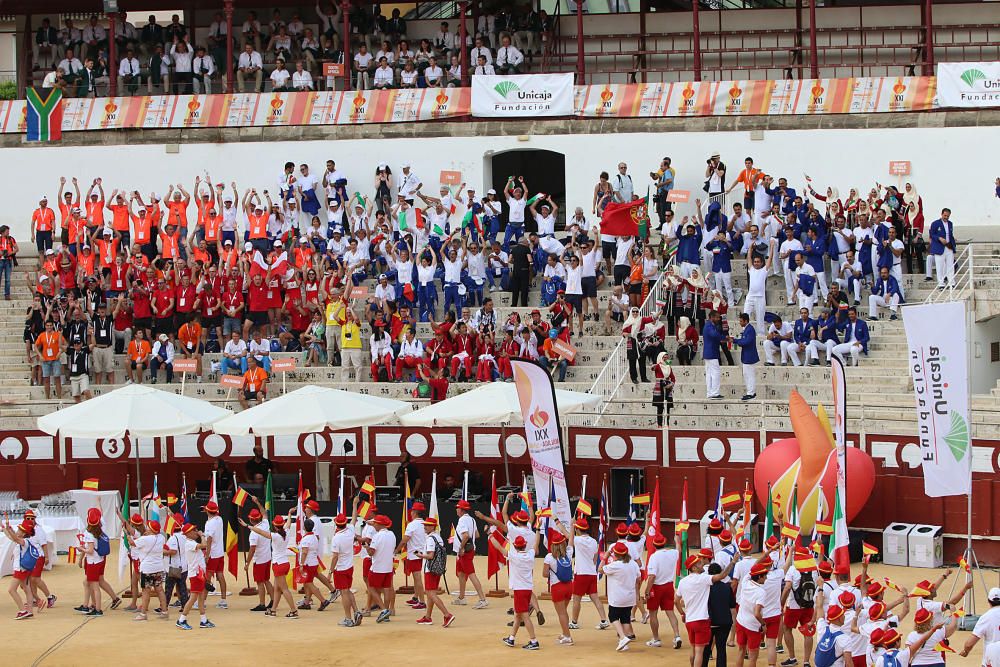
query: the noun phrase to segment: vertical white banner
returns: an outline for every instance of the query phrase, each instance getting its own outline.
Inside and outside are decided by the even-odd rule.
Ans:
[[[971,449],[969,419],[968,335],[965,302],[957,302],[906,306],[902,311],[908,347],[908,360],[915,394],[925,493],[931,497],[966,495],[971,492]]]
[[[837,487],[846,508],[847,502],[846,487],[847,465],[846,442],[846,371],[843,360],[838,356],[832,357],[831,372],[834,409],[833,433],[837,454],[838,465],[837,476]]]
[[[529,361],[511,359],[515,385],[523,419],[527,446],[532,466],[537,504],[539,508],[549,507],[550,480],[555,493],[555,505],[552,512],[564,524],[568,526],[572,523],[572,515],[563,463],[561,433],[555,399],[555,390],[550,376],[543,368]]]

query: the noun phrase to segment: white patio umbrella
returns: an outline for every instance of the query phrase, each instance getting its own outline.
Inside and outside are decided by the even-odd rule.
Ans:
[[[114,438],[123,439],[127,448],[130,438],[153,437],[188,434],[211,428],[214,423],[231,413],[206,401],[161,390],[151,386],[132,384],[101,395],[89,400],[41,417],[36,421],[40,430],[54,436],[91,439]],[[136,447],[137,489],[141,498],[140,461]]]
[[[218,421],[213,428],[216,433],[228,435],[246,435],[251,433],[261,436],[312,434],[315,462],[317,469],[317,495],[323,492],[319,485],[317,434],[328,430],[336,430],[396,422],[399,415],[411,410],[411,405],[406,402],[320,386],[309,385]]]
[[[417,427],[450,426],[469,426],[493,424],[505,424],[513,426],[522,426],[523,422],[515,384],[493,382],[457,395],[440,402],[401,416],[400,421],[404,426]],[[580,412],[599,405],[601,397],[587,393],[556,389],[556,405],[561,414]]]

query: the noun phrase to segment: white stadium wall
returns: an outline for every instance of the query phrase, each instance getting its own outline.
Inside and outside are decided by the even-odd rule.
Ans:
[[[635,133],[370,139],[180,144],[179,151],[169,153],[163,144],[134,144],[70,147],[14,147],[2,149],[4,172],[0,192],[5,204],[0,219],[22,243],[29,240],[29,216],[43,193],[55,205],[59,176],[78,176],[83,194],[94,177],[102,176],[107,197],[116,186],[164,195],[169,183],[181,182],[189,191],[195,177],[208,169],[214,180],[274,191],[284,161],[308,162],[316,174],[323,171],[325,159],[333,158],[349,180],[349,190],[371,194],[375,165],[386,161],[397,174],[403,160],[410,160],[429,193],[436,193],[441,170],[455,170],[482,195],[491,180],[491,156],[511,150],[547,150],[565,154],[565,207],[582,206],[589,216],[594,185],[601,170],[614,174],[618,160],[627,161],[638,192],[644,193],[649,173],[663,156],[670,156],[677,171],[677,188],[692,192],[692,205],[680,207],[682,214],[693,210],[693,199],[701,193],[705,159],[718,150],[729,168],[730,182],[740,171],[745,156],[753,156],[757,166],[774,175],[788,177],[789,185],[802,191],[807,173],[822,193],[828,185],[838,186],[843,197],[852,185],[866,190],[876,182],[901,185],[901,179],[887,175],[890,159],[912,162],[911,180],[922,195],[928,222],[936,218],[942,206],[951,207],[958,231],[968,226],[1000,228],[1000,201],[994,194],[995,171],[988,147],[1000,145],[1000,130],[996,127],[943,127],[939,128],[778,130],[771,131]],[[564,189],[553,182],[529,181],[532,192]],[[123,137],[108,133],[109,143]]]

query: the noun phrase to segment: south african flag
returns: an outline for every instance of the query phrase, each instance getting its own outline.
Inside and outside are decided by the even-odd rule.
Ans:
[[[26,95],[27,100],[26,111],[26,140],[30,142],[45,142],[61,140],[63,113],[62,91],[56,88],[41,92],[34,88],[28,88]]]

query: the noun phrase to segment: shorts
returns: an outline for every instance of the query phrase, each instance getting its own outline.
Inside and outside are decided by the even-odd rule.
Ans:
[[[135,574],[139,574],[139,561],[130,557],[130,559],[132,566],[132,570]]]
[[[575,313],[580,313],[582,310],[583,298],[583,294],[565,294],[565,301],[571,305],[572,305]]]
[[[287,561],[283,563],[272,563],[272,570],[274,577],[284,577],[289,573],[290,565]]]
[[[527,613],[531,607],[532,590],[513,590],[513,606],[515,614],[522,613]]]
[[[192,349],[189,349],[185,347],[181,348],[178,348],[178,351],[181,356],[186,355],[200,354],[204,354],[204,345],[200,342]]]
[[[765,626],[765,630],[764,634],[767,639],[776,639],[778,636],[782,618],[780,614],[770,617],[764,618]]]
[[[92,352],[91,360],[91,369],[96,373],[109,373],[114,371],[114,348],[110,346],[103,348],[95,347]]]
[[[175,327],[175,321],[173,315],[155,318],[154,323],[153,331],[158,334],[161,333],[166,333],[170,334],[174,333]]]
[[[813,616],[813,609],[800,609],[786,608],[783,617],[785,627],[790,629],[809,624],[812,620]]]
[[[257,400],[258,395],[258,391],[243,390],[243,393],[245,400],[250,401]]]
[[[31,577],[42,577],[46,560],[44,556],[39,556],[36,561],[34,567],[31,572]]]
[[[736,631],[736,642],[739,647],[748,647],[752,649],[758,649],[763,636],[762,631],[752,631],[746,628],[737,622],[735,627]]]
[[[560,602],[569,600],[573,594],[573,581],[564,582],[560,581],[550,587],[550,594],[553,602]]]
[[[625,314],[622,312],[613,312],[609,314],[611,320],[619,323],[623,323],[625,319]]]
[[[605,260],[610,261],[614,259],[616,253],[617,245],[616,241],[601,241],[602,256]]]
[[[157,572],[155,573],[140,573],[140,587],[144,589],[147,588],[154,588],[162,586],[164,581],[164,572]]]
[[[222,328],[223,319],[221,315],[218,315],[213,317],[203,317],[202,321],[202,325],[205,330],[210,330],[214,328]]]
[[[224,557],[219,557],[211,558],[207,559],[206,564],[206,571],[209,573],[221,573],[224,568]]]
[[[685,623],[688,634],[690,644],[694,645],[703,646],[710,644],[712,635],[710,622],[709,618]]]
[[[204,592],[205,588],[205,577],[200,575],[188,578],[188,586],[191,594],[196,594]]]
[[[475,551],[470,549],[470,550],[464,552],[456,558],[456,575],[460,574],[471,575],[475,574],[475,565],[474,563]]]
[[[650,612],[658,610],[671,611],[674,609],[674,585],[671,581],[667,583],[659,585],[653,585],[650,592],[650,596],[647,601],[647,607]]]
[[[616,621],[623,624],[630,624],[631,622],[633,606],[613,606],[609,605],[608,610],[608,618],[609,622],[613,623]]]
[[[363,559],[362,566],[362,570],[363,580],[367,584],[369,583],[371,567],[371,558],[367,557]]]
[[[613,270],[613,281],[614,285],[623,285],[627,280],[630,273],[631,267],[627,265],[614,265]]]
[[[41,365],[43,378],[51,378],[55,377],[57,378],[61,376],[61,366],[60,361],[58,359],[50,361],[42,361]]]
[[[867,655],[861,655],[853,656],[852,654],[852,662],[854,667],[867,667]]]
[[[573,585],[573,595],[578,596],[593,595],[597,593],[597,575],[586,575],[578,574],[574,576]]]
[[[597,279],[595,275],[594,277],[581,277],[581,285],[584,298],[597,298]]]
[[[31,572],[26,570],[15,570],[12,574],[15,579],[21,581],[25,581],[30,577]]]
[[[253,563],[253,579],[254,583],[262,583],[268,581],[270,577],[271,563],[272,562],[268,561],[263,563]]]
[[[638,295],[642,293],[643,284],[641,282],[637,283],[629,283],[627,293],[633,295]]]
[[[333,575],[333,584],[335,589],[343,591],[352,587],[354,568],[353,567],[343,570],[334,570]]]
[[[302,565],[300,568],[300,574],[299,579],[300,583],[311,583],[315,578],[318,569],[318,565]]]
[[[143,318],[134,318],[133,323],[134,329],[150,329],[152,325],[152,317],[145,317]]]
[[[406,559],[404,562],[404,574],[409,575],[422,571],[423,559]]]
[[[435,591],[439,588],[441,576],[427,572],[426,571],[423,575],[424,586],[426,591]]]
[[[249,311],[246,317],[254,326],[262,326],[268,324],[268,311]]]
[[[106,559],[102,559],[100,563],[92,563],[84,562],[84,568],[87,582],[95,583],[98,582],[105,572]]]
[[[368,578],[368,584],[370,588],[377,589],[385,589],[392,588],[393,584],[393,571],[382,573],[370,572]]]
[[[71,396],[76,397],[80,396],[85,392],[89,391],[89,376],[86,374],[70,377],[71,389]]]

